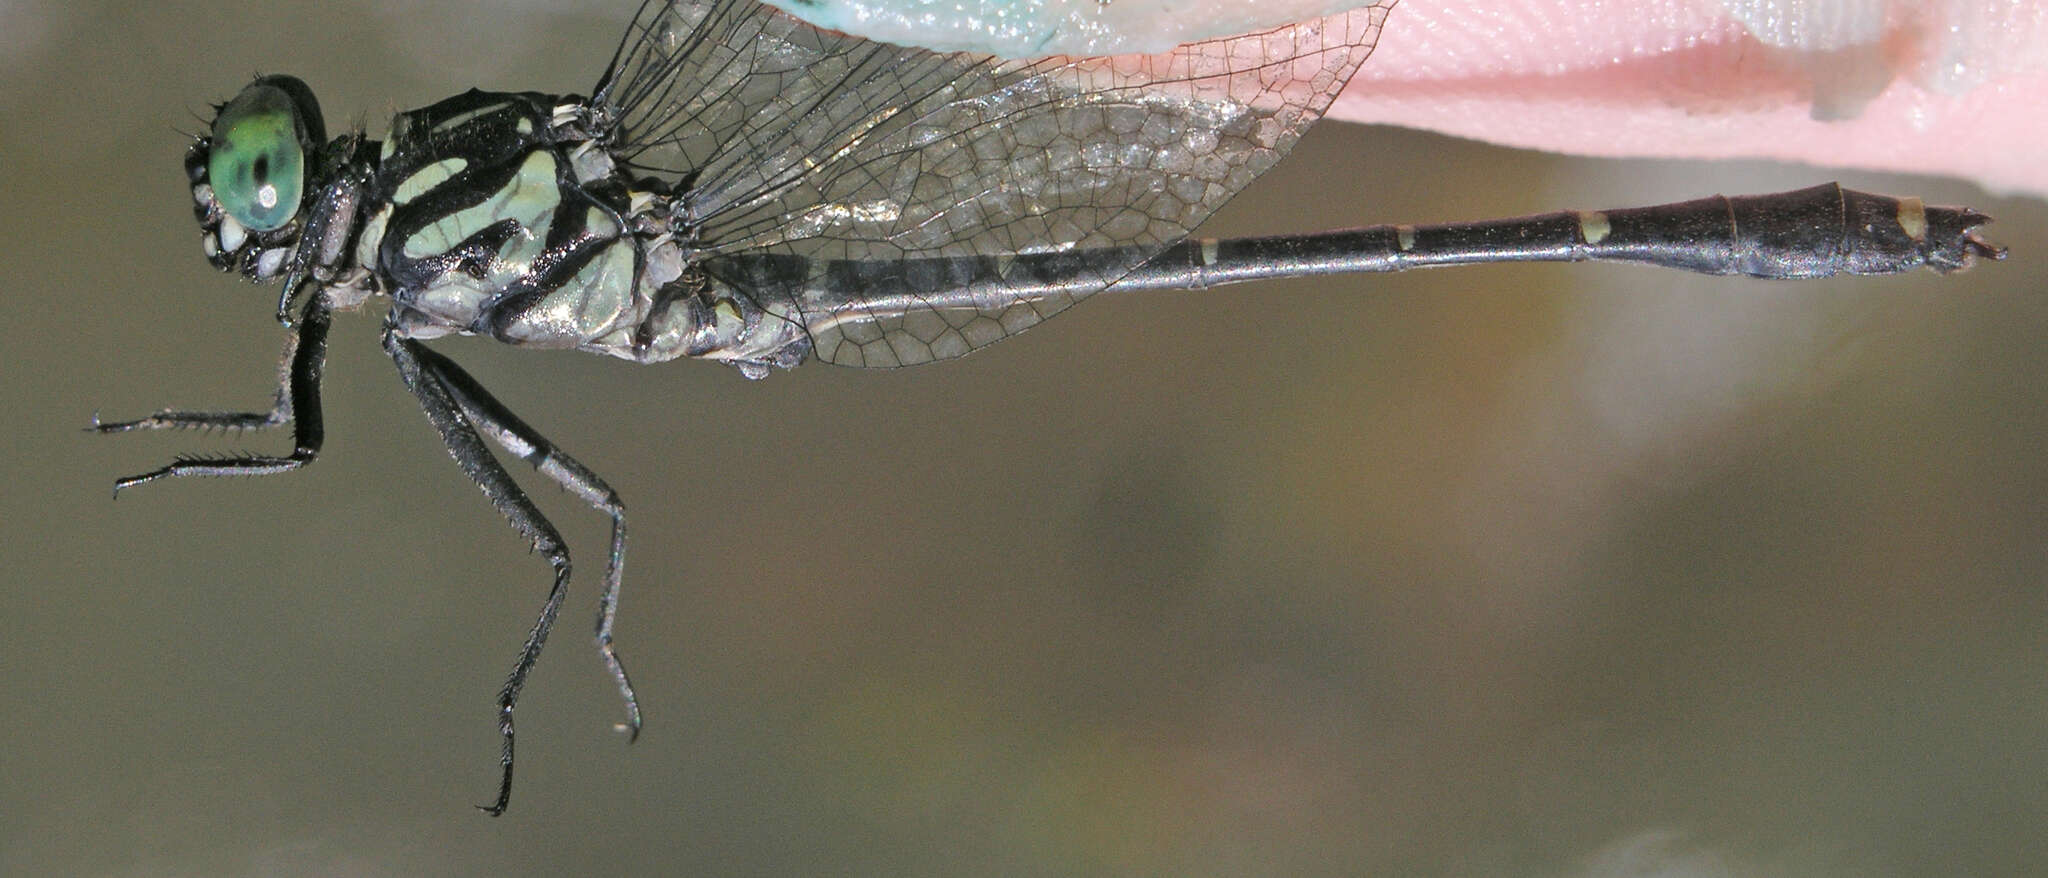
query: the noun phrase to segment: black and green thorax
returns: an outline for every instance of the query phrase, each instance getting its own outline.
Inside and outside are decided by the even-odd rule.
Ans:
[[[760,318],[741,320],[737,309],[706,304],[703,279],[690,271],[689,240],[675,196],[659,179],[631,180],[611,153],[605,117],[581,97],[472,91],[397,116],[381,144],[354,133],[323,143],[318,110],[304,84],[288,77],[264,77],[221,108],[212,136],[198,140],[186,157],[207,254],[216,266],[260,281],[285,280],[285,301],[315,291],[344,308],[380,293],[392,299],[391,326],[401,336],[421,338],[470,333],[526,346],[580,349],[649,363],[681,356],[716,356]]]
[[[394,299],[393,323],[414,338],[466,332],[541,347],[611,347],[628,341],[647,311],[641,283],[649,240],[636,232],[633,192],[602,145],[602,131],[591,131],[582,100],[537,94],[471,91],[396,117],[366,188],[355,258]]]

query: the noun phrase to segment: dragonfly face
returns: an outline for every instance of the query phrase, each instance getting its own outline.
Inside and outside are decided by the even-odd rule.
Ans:
[[[280,278],[299,237],[318,182],[308,179],[325,140],[321,114],[311,91],[301,80],[287,76],[264,76],[246,86],[238,96],[218,108],[209,135],[198,138],[187,152],[185,163],[207,257],[218,269],[240,272],[257,281]]]

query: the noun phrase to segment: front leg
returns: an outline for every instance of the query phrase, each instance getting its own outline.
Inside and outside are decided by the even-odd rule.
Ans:
[[[116,480],[115,491],[161,479],[186,476],[267,475],[299,468],[316,459],[324,437],[319,396],[327,335],[331,322],[331,309],[324,297],[317,295],[308,301],[297,324],[287,329],[287,339],[276,399],[270,412],[245,412],[235,413],[164,410],[147,417],[130,421],[103,423],[95,416],[91,429],[103,434],[152,429],[185,428],[259,429],[290,422],[294,425],[294,450],[286,456],[238,455],[208,458],[183,457],[157,470]]]

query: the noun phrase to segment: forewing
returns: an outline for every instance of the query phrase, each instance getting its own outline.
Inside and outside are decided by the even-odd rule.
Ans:
[[[1010,293],[1000,272],[962,284],[940,271],[862,272],[875,280],[866,295],[827,303],[781,291],[755,291],[763,308],[803,322],[821,359],[845,365],[891,368],[958,356],[1023,330],[1113,282],[1186,233],[1285,154],[1369,53],[1389,3],[1265,32],[1192,44],[1159,55],[1015,61],[894,46],[814,28],[751,0],[651,3],[638,19],[598,98],[612,106],[622,136],[614,149],[643,171],[665,175],[681,184],[698,249],[713,272],[719,256],[782,254],[873,262],[1122,248],[1113,258],[1087,260],[1064,294],[1026,301]]]

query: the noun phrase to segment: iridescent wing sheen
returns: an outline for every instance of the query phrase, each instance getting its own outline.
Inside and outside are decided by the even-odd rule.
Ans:
[[[782,254],[873,262],[1125,247],[1118,258],[1093,262],[1066,294],[1028,301],[1007,293],[999,275],[965,289],[930,272],[880,273],[873,299],[899,302],[944,293],[950,304],[868,311],[859,298],[822,308],[814,301],[758,301],[767,311],[800,315],[822,360],[845,365],[890,368],[956,357],[1021,331],[1110,284],[1190,230],[1285,154],[1369,54],[1391,0],[1348,13],[1253,34],[1189,44],[1160,55],[1019,60],[900,47],[814,28],[753,0],[672,0],[643,6],[595,99],[619,120],[614,150],[631,167],[678,184],[706,271],[716,273],[720,256]]]

